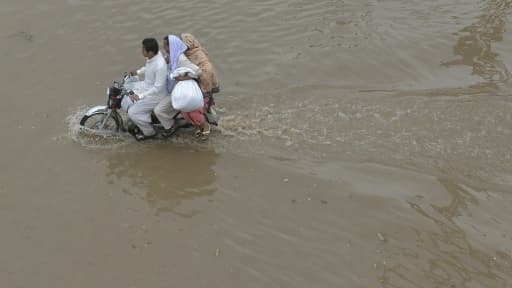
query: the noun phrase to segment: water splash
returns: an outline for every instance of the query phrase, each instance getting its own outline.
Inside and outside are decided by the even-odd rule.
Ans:
[[[134,141],[130,135],[125,133],[99,133],[80,125],[80,121],[88,109],[88,107],[82,106],[73,111],[67,116],[66,121],[68,129],[68,136],[69,138],[87,148],[102,149],[112,149],[132,143]]]

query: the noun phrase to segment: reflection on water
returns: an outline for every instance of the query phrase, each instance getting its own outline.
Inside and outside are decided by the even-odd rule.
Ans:
[[[505,65],[499,58],[499,54],[492,50],[492,43],[502,41],[505,30],[506,20],[512,6],[512,1],[508,0],[496,0],[492,1],[488,1],[478,21],[460,30],[461,36],[458,40],[454,48],[454,53],[462,58],[443,63],[447,66],[460,65],[464,65],[472,67],[472,73],[480,76],[487,81],[494,83],[507,81],[510,77],[510,73]]]
[[[214,166],[219,155],[212,151],[195,151],[190,149],[177,147],[167,143],[162,145],[147,145],[143,151],[136,152],[132,151],[117,153],[107,157],[109,176],[127,180],[132,187],[124,191],[137,194],[142,190],[142,195],[138,195],[147,201],[150,206],[156,209],[157,213],[162,212],[171,212],[184,217],[191,217],[199,211],[184,212],[177,209],[183,201],[211,195],[216,192]]]
[[[469,241],[467,233],[461,226],[462,217],[471,215],[471,207],[479,207],[479,202],[470,190],[449,180],[439,180],[452,200],[445,205],[440,205],[418,201],[409,201],[410,207],[417,212],[419,216],[429,223],[422,228],[410,227],[414,232],[414,243],[399,243],[398,251],[388,251],[388,264],[383,266],[383,272],[379,279],[384,287],[402,287],[415,286],[419,279],[423,279],[423,283],[431,283],[433,287],[508,287],[509,274],[512,267],[512,257],[504,251],[500,251],[496,248],[491,252],[477,248]],[[410,264],[418,265],[413,270]]]

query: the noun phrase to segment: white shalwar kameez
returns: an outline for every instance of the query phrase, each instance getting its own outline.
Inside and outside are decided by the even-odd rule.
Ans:
[[[144,81],[130,83],[134,88],[134,92],[140,97],[135,103],[128,97],[124,97],[122,103],[122,108],[128,113],[128,117],[140,128],[144,135],[149,136],[154,135],[155,131],[150,123],[151,123],[151,114],[153,110],[167,93],[166,80],[167,82],[167,64],[161,53],[157,53],[153,58],[147,60],[145,66],[136,71],[138,75],[145,74]]]

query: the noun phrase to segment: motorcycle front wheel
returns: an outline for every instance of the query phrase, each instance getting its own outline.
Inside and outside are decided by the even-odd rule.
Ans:
[[[80,122],[80,125],[85,128],[96,133],[106,133],[119,132],[120,128],[120,124],[118,119],[113,115],[105,111],[100,111],[102,112],[97,112],[93,114],[83,116]]]

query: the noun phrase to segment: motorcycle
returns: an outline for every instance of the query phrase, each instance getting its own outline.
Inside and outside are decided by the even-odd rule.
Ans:
[[[106,105],[100,105],[88,109],[80,121],[80,126],[88,131],[98,135],[110,135],[121,132],[133,134],[137,133],[139,128],[130,120],[121,108],[121,103],[124,97],[128,97],[134,93],[133,90],[135,83],[140,83],[139,77],[133,76],[127,71],[120,81],[113,81],[112,85],[107,88],[107,100]],[[173,117],[174,121],[174,127],[173,134],[179,130],[186,129],[193,130],[193,126],[182,117],[180,112],[176,112]],[[205,115],[206,120],[211,124],[217,126],[217,116],[212,106],[208,105]],[[152,112],[151,119],[151,123],[157,132],[161,132],[165,129],[160,123],[156,116]]]

